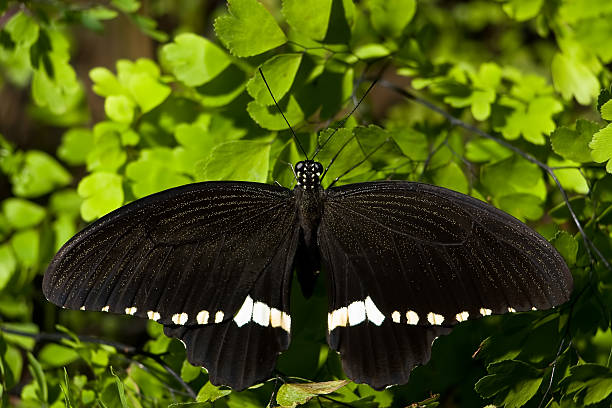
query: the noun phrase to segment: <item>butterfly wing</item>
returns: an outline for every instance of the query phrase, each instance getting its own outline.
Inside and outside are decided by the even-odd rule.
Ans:
[[[83,230],[62,247],[50,264],[43,280],[43,290],[46,297],[55,304],[68,308],[129,314],[152,319],[166,326],[166,332],[185,340],[190,361],[195,364],[207,363],[212,379],[218,379],[218,383],[243,388],[269,374],[279,352],[289,346],[289,299],[292,265],[297,246],[299,229],[295,201],[290,190],[272,185],[242,182],[206,182],[177,187],[133,202],[107,215]],[[245,343],[254,357],[266,363],[245,374],[247,359],[235,359],[222,376],[217,373],[221,364],[211,359],[220,351],[230,356],[244,351]],[[205,341],[206,337],[221,332],[226,334]],[[250,335],[251,341],[243,343]],[[272,348],[265,341],[275,344]]]
[[[365,382],[377,388],[407,382],[412,367],[428,362],[432,340],[439,335],[448,333],[451,327],[458,322],[491,314],[551,308],[568,300],[572,287],[572,278],[567,266],[557,251],[541,236],[513,217],[479,200],[441,187],[409,182],[372,182],[331,188],[326,191],[324,211],[319,232],[321,256],[329,272],[332,287],[328,326],[330,346],[341,353],[345,372],[357,382]]]

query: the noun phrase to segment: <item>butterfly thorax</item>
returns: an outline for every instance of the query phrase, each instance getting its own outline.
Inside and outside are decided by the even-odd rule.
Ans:
[[[324,190],[320,182],[320,177],[323,172],[323,167],[320,163],[310,160],[296,163],[295,172],[297,180],[297,185],[293,191],[295,196],[299,215],[300,227],[300,242],[295,260],[300,283],[305,296],[310,296],[314,287],[315,281],[320,269],[320,263],[317,236],[323,211]]]

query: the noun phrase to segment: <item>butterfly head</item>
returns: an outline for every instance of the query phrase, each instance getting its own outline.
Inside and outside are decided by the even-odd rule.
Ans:
[[[307,160],[296,163],[295,168],[295,173],[297,181],[297,185],[305,189],[313,189],[320,185],[320,178],[323,173],[324,168],[321,163],[311,160]]]

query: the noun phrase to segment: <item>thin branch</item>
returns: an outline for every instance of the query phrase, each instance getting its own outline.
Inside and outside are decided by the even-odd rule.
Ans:
[[[424,99],[417,96],[412,93],[385,80],[379,80],[380,84],[393,90],[406,98],[426,107],[444,117],[451,125],[463,128],[480,136],[494,141],[519,155],[528,161],[535,164],[546,172],[552,178],[561,194],[564,202],[576,227],[580,233],[591,262],[594,263],[592,252],[594,252],[602,263],[607,269],[612,271],[612,267],[608,261],[590,239],[585,232],[569,200],[568,194],[562,186],[555,173],[554,169],[527,153],[507,142],[486,132],[475,126],[458,119],[436,105]]]
[[[119,352],[128,356],[141,355],[150,358],[164,368],[186,391],[191,398],[195,399],[197,395],[185,381],[170,367],[163,361],[160,355],[151,353],[130,345],[112,341],[105,340],[90,336],[76,336],[80,342],[99,344],[110,346],[118,350]],[[32,338],[37,342],[54,342],[59,343],[63,340],[74,340],[74,337],[66,334],[58,333],[31,333],[4,327],[0,327],[0,331],[10,334]]]

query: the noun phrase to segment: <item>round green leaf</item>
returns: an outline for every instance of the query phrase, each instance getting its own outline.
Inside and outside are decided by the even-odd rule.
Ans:
[[[93,138],[93,134],[90,129],[84,128],[73,128],[64,133],[60,146],[58,147],[57,154],[63,161],[71,165],[81,165],[85,163],[87,156],[91,150],[94,142]]]
[[[214,25],[216,34],[221,41],[230,51],[234,56],[245,57],[256,55],[277,47],[285,43],[287,38],[274,19],[261,3],[256,0],[228,0],[228,8],[229,14],[217,18]]]
[[[302,54],[281,54],[273,57],[266,61],[261,67],[264,75],[274,97],[277,101],[281,100],[290,89],[299,68],[302,58]],[[259,72],[257,70],[254,75],[247,84],[247,92],[261,105],[274,105],[274,102]]]
[[[210,180],[240,180],[260,182],[266,182],[268,174],[269,158],[271,144],[266,142],[262,142],[247,140],[240,140],[223,143],[214,148],[201,168],[199,180],[203,181]]]
[[[134,113],[135,105],[132,99],[124,95],[111,95],[106,98],[104,107],[107,115],[111,120],[121,123],[131,123],[134,117]]]
[[[71,182],[71,175],[52,157],[45,152],[34,150],[30,150],[25,153],[25,158],[24,163],[19,172],[15,173],[12,177],[13,191],[15,195],[23,197],[37,197],[46,194],[59,187],[63,187]]]
[[[12,16],[5,26],[6,31],[8,32],[15,43],[22,47],[27,48],[34,44],[38,38],[39,34],[39,26],[33,18],[27,15],[22,11],[20,11],[13,16]]]
[[[288,128],[287,124],[275,106],[270,106],[270,107],[261,105],[255,101],[251,101],[247,106],[247,110],[250,116],[260,127],[271,130],[283,130]],[[293,96],[294,95],[289,95],[287,102],[279,103],[280,106],[287,120],[291,126],[295,126],[304,119],[304,114],[300,106]]]
[[[145,113],[153,109],[159,105],[168,97],[171,92],[170,87],[161,83],[155,78],[148,73],[141,72],[131,76],[128,83],[128,88],[132,96],[141,109],[143,113]]]
[[[162,49],[162,57],[169,69],[177,79],[189,86],[198,86],[210,81],[222,72],[231,62],[227,54],[213,43],[207,39],[191,33],[178,34],[173,43],[165,45]]]
[[[40,238],[40,234],[38,230],[34,229],[25,229],[27,230],[22,230],[14,234],[11,238],[10,242],[15,255],[20,264],[27,268],[33,267],[37,264],[39,256]]]
[[[593,161],[600,163],[608,161],[606,169],[609,173],[612,173],[612,152],[612,125],[608,125],[593,135],[593,138],[589,145],[592,150],[591,155]]]
[[[90,78],[93,82],[93,91],[97,94],[104,97],[117,94],[128,93],[112,72],[106,68],[102,67],[97,67],[92,69],[89,73]]]
[[[164,147],[150,149],[146,149],[141,152],[140,158],[136,161],[129,163],[126,168],[126,176],[133,182],[132,186],[132,190],[135,196],[139,198],[167,189],[192,182],[190,178],[184,175],[179,173],[179,164],[175,162],[171,149]]]
[[[333,0],[283,0],[282,5],[282,12],[291,28],[292,28],[312,39],[319,41],[323,40],[327,32]]]
[[[124,198],[121,176],[113,173],[97,172],[89,175],[82,179],[78,187],[78,193],[84,200],[81,206],[81,215],[84,220],[89,221],[93,220],[117,208],[122,205]]]
[[[574,96],[579,104],[586,105],[590,105],[593,99],[596,98],[600,90],[599,82],[597,78],[587,65],[576,59],[561,53],[556,53],[553,59],[551,68],[554,86],[557,91],[561,93],[564,99],[569,100]]]
[[[562,157],[566,159],[578,162],[588,162],[592,161],[591,152],[589,148],[589,144],[595,132],[599,131],[600,127],[597,123],[581,119],[576,122],[576,131],[567,127],[558,127],[551,135],[551,142],[553,150]]]
[[[46,212],[44,208],[32,202],[18,198],[7,198],[2,204],[3,212],[11,226],[16,229],[22,229],[32,227],[40,223],[45,216]]]
[[[16,258],[11,246],[7,243],[0,246],[0,290],[3,290],[11,279],[17,268],[17,263]]]
[[[368,0],[366,4],[370,12],[370,20],[375,30],[382,35],[392,37],[399,37],[402,33],[404,29],[412,19],[416,10],[416,0]]]

